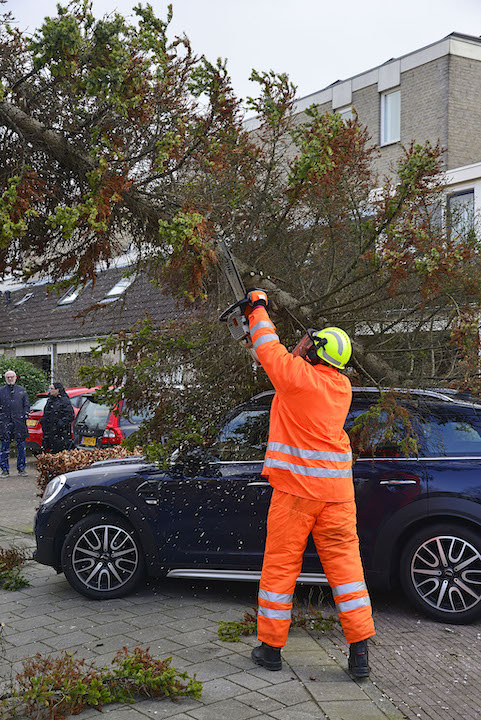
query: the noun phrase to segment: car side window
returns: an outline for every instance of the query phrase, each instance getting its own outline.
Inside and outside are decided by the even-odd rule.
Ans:
[[[481,417],[475,411],[469,412],[458,411],[453,413],[441,412],[434,412],[424,418],[422,424],[423,450],[422,454],[427,457],[460,457],[481,456]]]
[[[369,447],[357,448],[356,438],[356,434],[352,432],[353,426],[358,418],[370,408],[364,407],[353,408],[349,411],[344,428],[350,437],[352,446],[353,454],[361,458],[376,458],[405,457],[406,453],[401,444],[402,440],[406,437],[407,431],[401,420],[397,417],[395,426],[390,422],[386,413],[382,411],[379,418],[379,425],[374,433],[371,435]]]
[[[72,406],[76,408],[80,408],[84,401],[85,401],[86,397],[85,395],[77,395],[79,396],[70,397],[70,399]]]
[[[139,425],[145,420],[149,420],[152,416],[152,412],[149,410],[144,410],[140,411],[133,411],[129,412],[127,416],[125,414],[121,414],[120,419],[120,426],[123,427],[131,425]],[[124,413],[127,412],[127,408],[123,407]]]
[[[227,422],[220,432],[216,441],[211,449],[212,454],[221,461],[250,461],[263,460],[266,449],[268,432],[269,410],[264,408],[262,409],[246,409]]]

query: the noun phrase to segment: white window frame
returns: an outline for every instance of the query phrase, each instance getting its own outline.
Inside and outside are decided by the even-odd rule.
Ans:
[[[380,94],[380,100],[381,121],[380,126],[380,146],[384,146],[400,142],[401,118],[401,92],[399,87]],[[397,133],[387,134],[389,129],[386,116],[388,111],[387,108],[388,98],[398,93],[399,101],[399,130]]]
[[[352,105],[348,105],[337,109],[335,112],[339,113],[344,121],[351,120],[353,119],[354,115],[353,109]]]
[[[475,191],[474,187],[468,187],[466,188],[447,193],[446,202],[446,217],[448,226],[448,230],[450,234],[454,233],[455,237],[461,235],[456,221],[459,222],[459,218],[454,217],[454,222],[453,224],[451,201],[455,198],[460,198],[464,196],[470,196],[472,199],[471,218],[467,218],[467,226],[461,230],[468,232],[475,229],[476,222],[475,209]]]
[[[81,290],[81,286],[71,286],[62,297],[58,300],[57,305],[59,306],[63,306],[72,304],[77,298]]]
[[[81,292],[92,285],[92,281],[90,279],[84,286],[80,285],[74,285],[70,286],[63,296],[57,301],[57,306],[66,306],[71,304],[77,299]]]
[[[99,304],[105,304],[113,302],[117,300],[120,296],[124,294],[127,289],[132,285],[135,279],[134,274],[129,276],[124,276],[106,293],[105,297],[101,300]]]
[[[15,304],[15,308],[24,304],[30,299],[35,296],[33,292],[28,292],[18,301]]]

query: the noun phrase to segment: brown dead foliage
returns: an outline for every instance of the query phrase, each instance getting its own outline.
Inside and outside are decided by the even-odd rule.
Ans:
[[[37,461],[37,482],[39,489],[39,495],[43,493],[48,482],[58,475],[82,469],[91,465],[96,462],[113,458],[121,458],[142,455],[143,449],[138,446],[131,450],[121,446],[117,446],[112,448],[88,450],[84,449],[67,450],[54,454],[49,454],[45,453],[38,456]]]

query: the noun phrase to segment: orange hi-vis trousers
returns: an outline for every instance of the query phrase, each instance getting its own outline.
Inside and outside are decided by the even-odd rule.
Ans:
[[[332,591],[337,610],[347,643],[356,642],[375,635],[370,600],[365,583],[356,528],[356,510],[354,501],[342,502],[327,502],[297,497],[274,489],[268,515],[266,544],[258,600],[257,636],[260,641],[274,647],[282,647],[286,644],[291,618],[293,594],[298,576],[301,570],[304,550],[311,532],[326,576]]]

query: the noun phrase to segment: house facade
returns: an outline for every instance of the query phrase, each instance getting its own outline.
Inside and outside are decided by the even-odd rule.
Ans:
[[[453,33],[439,41],[346,79],[337,81],[325,88],[298,100],[295,109],[299,122],[306,119],[305,110],[312,105],[317,105],[321,112],[339,112],[346,120],[356,112],[361,123],[367,126],[372,140],[379,150],[376,169],[381,185],[383,176],[390,175],[404,148],[413,142],[424,143],[427,139],[433,144],[439,143],[445,149],[443,161],[449,186],[448,207],[474,217],[481,212],[481,37]],[[252,118],[246,122],[247,129],[255,129],[258,120]]]

